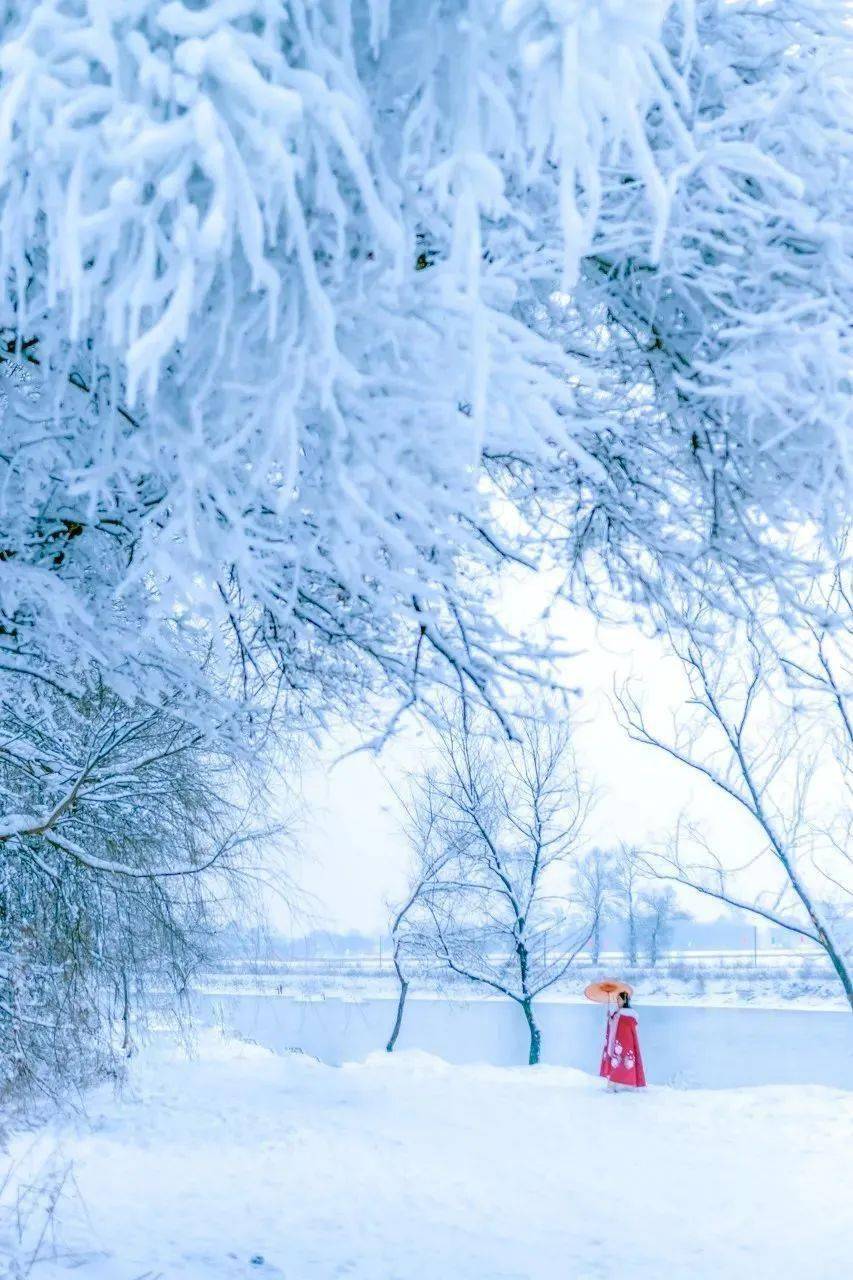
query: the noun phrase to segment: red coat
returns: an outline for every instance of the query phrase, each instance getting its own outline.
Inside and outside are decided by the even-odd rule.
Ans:
[[[630,1009],[618,1009],[608,1016],[608,1024],[600,1070],[600,1075],[615,1084],[633,1087],[644,1087],[646,1083],[639,1043],[636,1014]]]

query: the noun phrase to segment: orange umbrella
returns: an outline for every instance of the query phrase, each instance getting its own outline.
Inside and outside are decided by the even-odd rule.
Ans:
[[[605,980],[589,984],[585,989],[584,994],[589,1000],[599,1003],[608,1003],[616,998],[617,994],[624,993],[631,997],[634,989],[626,982],[618,980]]]

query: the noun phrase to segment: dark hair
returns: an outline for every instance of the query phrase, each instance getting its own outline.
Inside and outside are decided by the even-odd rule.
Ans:
[[[622,1008],[631,1008],[631,1000],[630,995],[627,991],[623,991],[618,994],[622,997]]]

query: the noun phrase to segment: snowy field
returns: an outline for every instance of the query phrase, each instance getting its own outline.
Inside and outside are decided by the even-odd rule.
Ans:
[[[280,1055],[206,1030],[190,1058],[169,1034],[160,1033],[137,1058],[120,1096],[105,1085],[86,1100],[86,1115],[14,1139],[4,1198],[7,1248],[18,1236],[13,1206],[23,1211],[19,1261],[25,1265],[46,1222],[25,1192],[49,1168],[69,1171],[31,1273],[34,1280],[236,1280],[241,1277],[323,1280],[659,1280],[822,1280],[847,1274],[853,1214],[853,1093],[818,1087],[777,1087],[711,1092],[651,1088],[641,1095],[608,1095],[598,1080],[568,1068],[453,1067],[418,1052],[372,1056],[362,1063],[334,1069],[298,1055]]]
[[[745,952],[720,961],[719,957],[696,955],[654,968],[637,967],[629,970],[638,1002],[686,1004],[705,1007],[748,1007],[772,1009],[849,1009],[841,986],[825,961],[810,954],[761,955],[757,967]],[[303,999],[396,999],[399,987],[390,962],[375,958],[328,959],[319,957],[309,960],[232,962],[230,966],[200,974],[195,988],[206,995],[251,994],[278,994]],[[413,972],[410,999],[452,996],[467,1000],[492,997],[487,988],[456,978],[445,970],[435,973]],[[595,978],[628,972],[624,959],[618,957],[599,966],[577,965],[547,992],[548,1002],[583,1003],[583,987]]]

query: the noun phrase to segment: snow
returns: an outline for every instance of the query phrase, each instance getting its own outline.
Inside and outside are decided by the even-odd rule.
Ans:
[[[701,963],[687,977],[676,977],[664,971],[645,970],[639,978],[631,977],[638,997],[645,1006],[656,1004],[710,1008],[748,1008],[776,1010],[848,1011],[849,1006],[836,978],[829,973],[801,977],[796,966],[772,976],[765,970],[754,973],[749,967],[732,965],[729,974],[717,972],[710,976],[703,973]],[[333,963],[326,968],[320,963],[272,965],[269,972],[260,972],[261,965],[253,961],[252,970],[237,973],[213,971],[201,973],[194,983],[195,990],[207,996],[260,995],[280,996],[302,1001],[342,1000],[356,1002],[378,999],[397,1000],[400,988],[392,969],[373,962],[361,965],[354,963],[345,967]],[[456,999],[465,1001],[497,998],[489,991],[470,983],[454,981],[451,974],[439,981],[421,975],[412,982],[406,1000]],[[584,1004],[583,988],[591,978],[583,971],[570,970],[566,977],[539,998],[538,1004]]]
[[[167,1033],[156,1034],[135,1062],[120,1096],[106,1085],[88,1097],[85,1117],[57,1121],[12,1142],[13,1174],[4,1192],[6,1206],[46,1160],[74,1165],[57,1209],[53,1244],[33,1270],[34,1280],[59,1280],[71,1271],[90,1280],[138,1280],[142,1276],[211,1280],[254,1275],[302,1280],[414,1280],[444,1276],[459,1280],[534,1280],[680,1276],[725,1280],[842,1275],[850,1242],[853,1094],[816,1087],[687,1092],[653,1087],[640,1095],[607,1094],[594,1077],[565,1068],[454,1067],[422,1053],[380,1054],[337,1070],[300,1055],[279,1056],[211,1031],[200,1034],[192,1057]]]
[[[574,559],[606,544],[611,585],[636,607],[656,598],[658,572],[715,597],[697,566],[708,559],[748,583],[784,582],[784,612],[812,569],[795,545],[797,528],[834,530],[849,508],[850,253],[842,232],[850,220],[849,37],[844,0],[778,0],[769,23],[762,3],[669,0],[456,0],[294,1],[22,0],[5,8],[0,53],[0,423],[4,504],[4,650],[19,679],[34,672],[75,688],[68,657],[96,663],[118,692],[156,704],[168,697],[195,723],[222,726],[222,674],[237,659],[258,678],[241,692],[264,705],[272,637],[288,637],[281,659],[301,717],[364,702],[370,684],[400,707],[450,683],[508,708],[507,687],[562,647],[500,623],[479,568],[550,562],[591,586],[601,567]],[[696,429],[725,421],[725,451],[712,430],[700,449]],[[194,659],[202,630],[214,647],[203,672]]]

